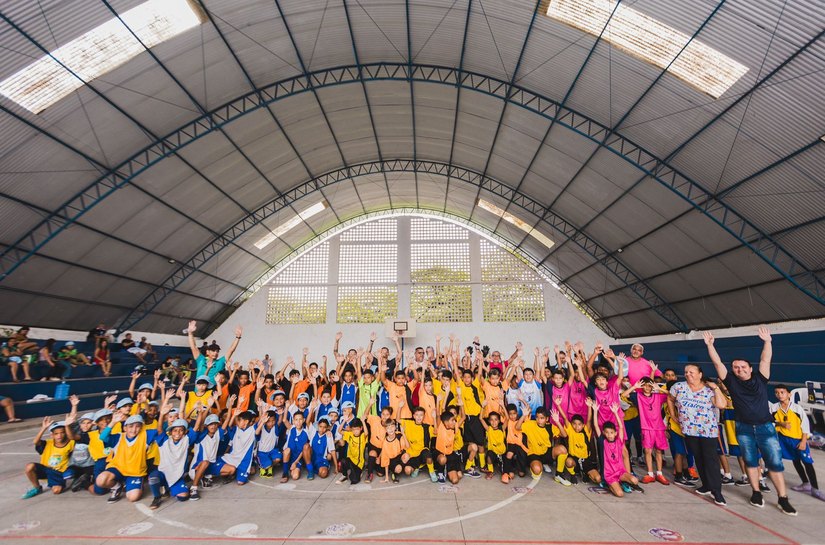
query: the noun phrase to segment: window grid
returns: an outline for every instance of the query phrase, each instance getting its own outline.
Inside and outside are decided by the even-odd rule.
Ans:
[[[483,318],[485,322],[524,322],[545,321],[544,297],[542,284],[482,284]]]
[[[469,237],[469,231],[457,225],[447,222],[440,221],[427,218],[413,217],[411,220],[411,240],[467,240]]]
[[[338,290],[337,323],[382,323],[387,318],[396,317],[398,312],[398,286],[340,286]]]
[[[322,324],[326,322],[328,288],[324,286],[270,286],[268,292],[266,315],[266,324]]]
[[[411,287],[411,314],[418,322],[427,323],[472,322],[472,289],[471,285],[451,284],[442,285],[438,284],[416,284]]]
[[[356,226],[342,233],[340,236],[341,241],[349,242],[353,241],[360,242],[385,241],[396,241],[398,234],[398,222],[396,218],[389,218],[376,220]]]
[[[541,282],[540,276],[520,259],[491,242],[486,240],[480,240],[481,278],[483,282]]]
[[[357,244],[342,244],[340,248],[339,271],[339,282],[343,284],[366,283],[396,283],[398,278],[398,247],[394,244],[361,245]]]
[[[326,284],[328,280],[329,256],[329,242],[324,242],[292,263],[274,278],[272,282],[276,284]]]
[[[470,251],[468,242],[460,242],[458,243],[412,243],[411,248],[411,279],[413,283],[422,282],[470,282]]]

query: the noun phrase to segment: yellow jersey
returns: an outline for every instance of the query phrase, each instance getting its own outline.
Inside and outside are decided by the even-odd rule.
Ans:
[[[465,413],[468,416],[480,416],[482,411],[483,390],[478,380],[473,380],[470,386],[468,386],[462,382],[461,385],[461,396],[463,401]]]
[[[436,439],[436,449],[439,453],[447,455],[452,453],[454,449],[455,437],[457,435],[455,429],[448,429],[442,424],[440,424],[437,430]]]
[[[492,452],[498,455],[504,455],[506,451],[506,434],[504,428],[495,429],[489,426],[486,431],[486,435],[487,443],[486,447],[488,451]]]
[[[777,433],[790,438],[801,440],[803,436],[810,436],[810,425],[802,407],[796,403],[789,403],[788,407],[784,408],[780,403],[770,403],[770,411],[774,414],[775,423],[780,424],[776,426]]]
[[[429,448],[430,438],[434,435],[431,427],[426,424],[418,425],[412,420],[402,420],[401,425],[405,436],[411,446],[405,451],[412,457],[417,457],[425,448]]]
[[[89,443],[88,444],[89,453],[93,460],[97,461],[97,460],[106,458],[109,454],[111,449],[105,446],[103,442],[100,439],[100,430],[93,430],[88,432]]]
[[[522,425],[522,432],[527,440],[527,455],[544,455],[551,446],[550,427],[540,427],[535,420],[527,420]]]
[[[121,434],[117,444],[114,448],[111,458],[107,465],[107,468],[115,468],[124,476],[138,477],[147,475],[147,434],[145,430],[141,430],[131,442],[128,441],[125,434]]]
[[[191,414],[198,402],[199,402],[205,407],[208,399],[213,395],[211,390],[207,389],[202,395],[198,395],[195,391],[191,391],[187,392],[187,398],[185,406],[185,413],[184,418],[189,419]]]
[[[576,432],[569,423],[565,427],[568,437],[568,454],[577,458],[584,459],[589,456],[589,447],[590,433],[588,428],[586,427],[580,432]]]
[[[365,450],[369,440],[367,435],[363,431],[360,435],[355,436],[352,431],[342,431],[342,440],[347,444],[347,458],[356,466],[360,468],[364,468],[365,458]]]
[[[46,440],[41,454],[40,463],[45,466],[62,473],[68,468],[71,455],[75,445],[75,441],[70,440],[63,446],[59,447],[55,445],[53,439]]]

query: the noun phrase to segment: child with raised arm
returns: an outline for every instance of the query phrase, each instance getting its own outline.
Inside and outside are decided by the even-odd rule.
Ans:
[[[563,419],[567,437],[567,445],[568,455],[564,463],[565,470],[569,475],[568,480],[575,485],[578,481],[577,471],[582,477],[597,485],[602,481],[599,469],[599,464],[595,450],[591,446],[591,419],[589,413],[592,407],[586,403],[587,411],[585,416],[577,414],[570,419],[564,410],[559,411]]]
[[[311,440],[311,449],[312,467],[314,471],[310,471],[308,465],[308,473],[307,480],[313,480],[315,473],[321,478],[326,478],[331,473],[335,473],[337,469],[338,463],[335,447],[335,440],[330,428],[330,421],[328,416],[324,415],[316,422],[316,429]]]
[[[621,425],[617,426],[613,420],[606,421],[601,425],[598,418],[594,418],[594,425],[600,448],[602,463],[602,477],[609,490],[617,497],[622,497],[633,490],[645,492],[639,485],[639,481],[629,470],[629,456],[625,443],[624,430]],[[620,420],[618,403],[612,403],[609,408],[616,421]],[[591,401],[594,411],[596,404]]]
[[[359,418],[355,418],[350,423],[348,429],[342,431],[340,436],[337,440],[339,445],[346,448],[346,455],[343,461],[341,475],[335,484],[340,484],[349,479],[351,484],[356,484],[360,482],[361,475],[365,465],[365,454],[368,443],[368,438],[362,422]]]
[[[521,429],[522,424],[527,418],[529,414],[529,407],[523,399],[519,401],[526,407],[520,414],[515,404],[507,404],[506,434],[507,448],[505,455],[504,462],[504,472],[502,475],[502,482],[506,484],[518,473],[519,477],[524,477],[527,467],[527,451],[523,441],[523,435]]]
[[[143,482],[148,472],[147,453],[153,441],[156,430],[144,430],[143,425],[143,417],[139,415],[126,416],[121,410],[114,414],[110,423],[100,434],[100,440],[113,450],[104,471],[100,473],[96,480],[96,485],[103,489],[110,489],[109,504],[120,500],[124,491],[127,499],[131,502],[137,501],[142,497],[143,489]],[[113,433],[117,427],[120,433]]]
[[[644,377],[624,392],[623,396],[628,396],[637,389],[637,404],[641,428],[642,442],[647,470],[647,474],[643,477],[642,482],[646,484],[656,482],[665,485],[670,485],[669,481],[664,476],[662,472],[662,463],[663,453],[668,449],[668,443],[662,410],[667,401],[667,390],[655,384],[651,377]],[[655,452],[656,471],[655,476],[653,470],[653,462]]]
[[[49,417],[44,417],[39,430],[33,441],[35,449],[40,456],[40,463],[28,463],[24,473],[33,486],[23,495],[22,499],[28,499],[42,493],[42,488],[39,481],[44,478],[54,494],[60,494],[66,486],[66,481],[72,477],[69,467],[70,457],[76,443],[67,437],[65,422],[55,422]],[[44,441],[43,436],[48,429],[52,437]]]
[[[187,470],[187,458],[190,446],[197,437],[197,431],[189,429],[189,424],[185,419],[177,418],[167,429],[166,433],[155,434],[155,441],[159,447],[160,460],[156,469],[149,472],[148,479],[153,498],[150,509],[155,510],[162,504],[161,486],[165,486],[169,490],[169,494],[179,501],[187,501],[189,497],[189,489],[183,480]],[[164,404],[161,408],[161,421],[165,418],[172,408],[168,399],[164,399]],[[206,417],[208,409],[206,405],[201,405],[196,421],[202,422]]]
[[[224,428],[227,432],[228,447],[227,451],[216,463],[216,468],[221,476],[228,478],[235,477],[236,482],[240,487],[248,482],[253,460],[253,455],[256,437],[256,432],[253,421],[257,415],[255,411],[247,410],[241,411],[238,407],[228,409],[230,416],[224,423]],[[247,400],[239,395],[237,405],[242,406]]]
[[[506,437],[506,430],[503,426],[499,412],[491,412],[489,416],[481,420],[483,426],[485,430],[486,442],[486,453],[487,467],[484,469],[486,473],[486,479],[492,479],[495,472],[495,467],[498,467],[501,472],[503,482],[505,477],[504,464],[505,454],[507,450]]]
[[[286,421],[286,442],[283,449],[283,459],[281,483],[287,483],[290,477],[294,480],[300,479],[301,467],[301,462],[307,466],[308,472],[314,472],[314,468],[312,464],[310,438],[310,433],[305,427],[305,420],[303,412],[299,411],[294,413],[292,419]]]
[[[437,473],[437,482],[445,484],[445,476],[453,484],[457,484],[461,477],[461,461],[455,449],[455,442],[457,431],[463,422],[463,408],[461,397],[457,396],[459,400],[459,416],[457,417],[453,412],[446,410],[437,416],[435,469]],[[439,406],[443,405],[444,399],[443,394],[439,398]]]
[[[437,483],[437,477],[435,473],[432,456],[430,449],[431,440],[435,435],[434,428],[425,422],[425,408],[416,406],[413,410],[413,419],[401,420],[401,431],[409,444],[402,455],[401,461],[404,466],[404,472],[414,478],[418,476],[420,468],[426,463],[432,481]]]
[[[398,483],[398,476],[403,472],[403,464],[402,459],[405,449],[409,448],[409,442],[403,435],[403,431],[399,431],[396,421],[390,420],[385,423],[385,436],[383,442],[380,459],[380,464],[384,471],[384,483],[388,483],[391,478],[393,483]]]
[[[258,436],[257,457],[261,476],[267,478],[272,478],[275,464],[281,462],[283,458],[281,451],[277,448],[278,442],[278,433],[280,421],[280,417],[275,409],[267,406],[266,402],[259,402],[259,411],[262,415],[256,428],[256,435]],[[281,415],[285,414],[282,410]]]

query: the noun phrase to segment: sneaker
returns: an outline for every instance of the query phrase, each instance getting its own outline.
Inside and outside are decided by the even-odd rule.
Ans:
[[[438,477],[435,472],[431,472],[429,473],[432,484],[438,482]]]
[[[42,488],[39,486],[37,487],[33,487],[26,491],[26,493],[20,498],[23,499],[29,499],[35,496],[40,494],[42,492]]]
[[[655,482],[656,478],[655,477],[648,474],[649,475],[645,475],[642,479],[641,482],[645,484],[649,484]]]
[[[539,480],[541,477],[541,473],[537,474],[535,474],[531,471],[530,473],[533,480]]]
[[[785,514],[791,516],[797,516],[798,514],[796,509],[792,507],[787,496],[783,497],[779,497],[778,502],[778,508]]]
[[[561,475],[557,475],[553,478],[557,483],[561,484],[564,486],[570,486],[573,484],[568,480]]]
[[[759,486],[760,492],[764,492],[763,493],[772,491],[771,490],[771,489],[764,480],[760,480]]]
[[[552,469],[550,465],[546,464],[543,464],[543,469],[545,473],[552,473]]]
[[[476,467],[473,467],[465,474],[469,477],[476,479],[483,477]]]
[[[122,485],[118,485],[111,489],[109,497],[106,503],[115,503],[121,499],[123,489]]]
[[[570,483],[574,485],[578,484],[578,478],[575,474],[571,474],[568,479]]]
[[[724,485],[731,485],[735,484],[735,482],[732,478],[724,476],[722,476],[721,480],[721,484]]]
[[[394,473],[392,473],[391,476],[391,481],[396,484],[400,483],[399,482],[397,475]]]
[[[189,500],[193,501],[197,501],[201,498],[200,497],[198,489],[190,489]]]
[[[307,476],[307,480],[310,481],[314,480],[315,476],[314,473],[310,472],[308,472]]]
[[[437,476],[437,482],[441,484],[443,484],[446,482],[445,477],[443,473],[438,473]]]
[[[621,482],[620,485],[622,489],[625,493],[632,493],[633,489],[630,485],[630,484],[625,482]]]
[[[692,468],[688,468],[689,478],[689,479],[694,481],[699,479],[699,476],[697,471],[695,468],[691,467]]]
[[[802,483],[798,485],[791,487],[791,490],[799,492],[812,492],[812,487],[809,481],[805,483]]]
[[[369,471],[365,480],[365,483],[371,483],[373,479],[373,473]]]
[[[501,482],[505,484],[508,484],[510,481],[510,477],[508,473],[503,473],[501,477]]]
[[[208,475],[203,478],[201,482],[201,486],[205,488],[211,488],[213,484],[213,477],[212,475]]]
[[[412,471],[411,476],[412,478],[416,478],[419,474],[419,469],[417,468]]]
[[[91,478],[89,474],[84,474],[74,480],[71,489],[72,492],[76,492],[83,489],[87,488],[91,483]]]
[[[742,475],[739,479],[734,482],[735,487],[736,486],[749,486],[749,480],[747,476],[746,475]]]
[[[643,487],[642,487],[638,484],[634,484],[630,483],[630,487],[634,490],[643,494],[645,493],[645,491]]]
[[[267,477],[267,469],[261,468],[259,472],[259,475],[262,477]]]
[[[154,497],[149,507],[152,510],[156,510],[161,504],[163,500],[162,497],[158,496],[159,497]]]
[[[694,487],[695,485],[691,482],[683,475],[676,477],[673,482],[679,485],[687,487]]]
[[[655,480],[659,483],[663,485],[668,486],[670,485],[670,481],[662,474],[657,474],[655,478]]]
[[[715,504],[725,506],[723,505],[727,505],[727,503],[725,499],[722,495],[721,493],[715,493],[713,494],[714,502]]]
[[[825,493],[818,489],[812,489],[811,492],[811,496],[819,500],[824,501],[825,501]]]
[[[749,501],[750,505],[760,508],[764,508],[764,500],[761,492],[757,491],[753,491],[752,495]]]
[[[708,488],[707,488],[703,486],[696,489],[695,488],[695,493],[696,493],[703,496],[707,496],[712,495],[712,491]]]

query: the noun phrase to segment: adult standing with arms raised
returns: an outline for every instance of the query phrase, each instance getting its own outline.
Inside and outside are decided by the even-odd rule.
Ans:
[[[759,489],[759,454],[763,460],[779,496],[778,507],[785,514],[796,516],[797,512],[789,502],[783,473],[784,469],[781,452],[773,417],[769,409],[768,391],[772,354],[772,339],[769,329],[763,326],[758,329],[758,336],[764,342],[758,369],[755,373],[750,362],[740,358],[734,359],[731,364],[732,374],[728,372],[715,348],[713,335],[708,331],[703,334],[710,358],[720,378],[728,389],[733,403],[736,423],[736,436],[753,491],[749,504],[758,507],[764,507],[764,500]]]
[[[694,454],[698,471],[703,485],[695,490],[700,495],[712,495],[716,504],[727,505],[721,491],[720,462],[716,451],[718,443],[718,422],[717,409],[725,409],[727,401],[717,385],[711,382],[706,382],[701,368],[695,364],[687,364],[684,369],[685,381],[674,384],[668,396],[668,406],[671,415],[677,415],[679,423],[684,434],[686,445]]]
[[[197,328],[196,321],[191,320],[187,329],[190,348],[197,367],[196,376],[207,375],[214,382],[216,374],[225,369],[227,361],[231,359],[242,337],[243,330],[241,326],[237,326],[235,332],[235,338],[226,353],[226,356],[220,356],[220,347],[216,344],[208,345],[205,351],[205,354],[201,354],[200,350],[196,344],[194,334]]]

